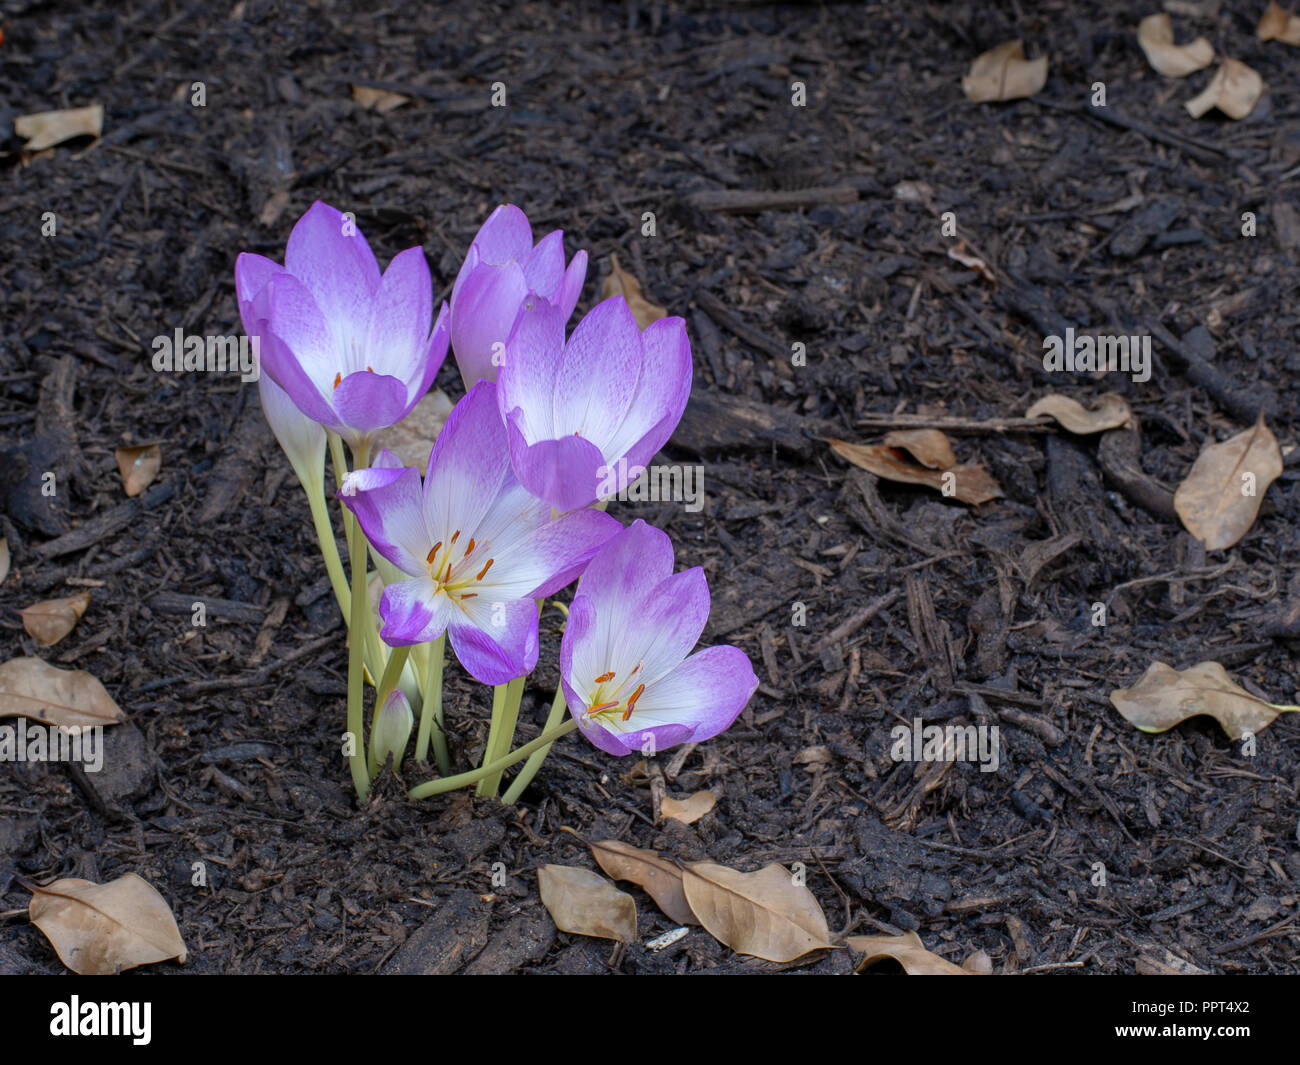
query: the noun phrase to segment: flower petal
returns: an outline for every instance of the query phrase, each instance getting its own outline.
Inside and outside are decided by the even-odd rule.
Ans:
[[[602,443],[611,462],[625,455],[631,465],[647,465],[656,453],[668,440],[679,423],[689,398],[692,374],[692,356],[683,318],[673,317],[654,322],[641,334],[642,362],[634,396],[628,407],[627,415],[611,438]]]
[[[544,511],[541,522],[506,546],[492,539],[492,552],[496,559],[489,578],[476,589],[483,595],[501,597],[516,596],[535,600],[553,595],[579,576],[597,550],[623,528],[619,522],[605,513],[591,509],[577,510],[548,522],[549,506],[543,503]]]
[[[656,725],[674,724],[690,726],[689,741],[699,742],[719,734],[731,725],[757,689],[758,681],[749,658],[738,648],[727,644],[705,649],[689,657],[678,668],[647,688],[639,699],[629,724]]]
[[[623,297],[614,297],[600,303],[581,319],[566,344],[560,362],[553,399],[555,437],[578,433],[604,451],[606,441],[614,436],[625,417],[636,391],[642,363],[641,334]]]
[[[467,671],[481,683],[498,685],[527,674],[536,666],[539,650],[537,608],[532,600],[493,600],[480,596],[474,599],[460,601],[450,623],[450,639],[458,659]]]
[[[433,445],[424,486],[424,511],[428,527],[436,540],[448,540],[457,529],[468,537],[473,534],[500,494],[514,479],[510,471],[505,432],[497,409],[496,386],[489,381],[480,381],[456,404]]]
[[[535,495],[547,501],[561,513],[585,507],[594,502],[603,479],[601,471],[605,463],[600,451],[593,443],[575,434],[528,445],[518,428],[516,417],[512,415],[508,426],[510,462],[518,479]]]
[[[323,312],[304,283],[292,275],[282,271],[270,277],[266,289],[269,328],[284,344],[304,373],[314,383],[319,393],[328,394],[336,375],[364,369],[350,354],[341,348]],[[281,386],[293,391],[283,380]]]
[[[305,372],[301,364],[287,345],[269,329],[262,334],[260,349],[260,367],[273,381],[283,389],[303,414],[327,428],[337,431],[340,427],[337,415],[330,404],[326,401],[315,381]]]
[[[364,350],[365,365],[377,373],[394,376],[412,388],[424,378],[432,318],[433,298],[429,268],[422,247],[412,247],[395,256],[385,272],[371,304]]]
[[[368,322],[371,298],[380,285],[380,271],[374,255],[360,230],[336,209],[317,200],[296,224],[287,243],[285,268],[305,284],[337,337],[346,347],[363,341]]]
[[[419,471],[414,467],[377,466],[354,471],[345,478],[338,494],[341,502],[355,514],[366,537],[379,553],[409,575],[427,579],[432,589],[432,578],[428,576],[425,557],[432,543],[424,518]]]
[[[581,294],[587,272],[588,256],[586,250],[581,250],[574,254],[558,290],[552,300],[561,310],[566,321],[571,316]]]
[[[410,401],[405,383],[396,377],[362,370],[345,376],[333,390],[332,403],[341,424],[354,432],[347,436],[352,444],[356,436],[363,436],[391,426],[402,420],[414,404]]]
[[[507,345],[504,362],[497,376],[500,413],[504,419],[517,410],[520,430],[530,443],[555,437],[553,399],[564,346],[564,332],[567,315],[559,307],[539,297],[527,300]]]
[[[283,270],[282,266],[267,258],[253,253],[241,253],[236,260],[235,273],[237,300],[245,334],[251,338],[260,335],[262,321],[267,317],[269,310],[266,289],[271,277]]]
[[[500,366],[493,363],[494,345],[501,344],[501,348],[495,350],[504,354],[504,345],[509,341],[528,291],[523,272],[517,263],[511,262],[501,266],[480,264],[464,280],[453,296],[450,323],[450,339],[461,374],[468,389],[479,379],[496,380]]]
[[[438,592],[431,578],[426,577],[387,585],[381,597],[380,614],[384,624],[380,636],[389,646],[410,646],[434,640],[445,631],[455,610],[445,594]]]
[[[531,226],[524,211],[512,204],[504,204],[497,207],[480,228],[472,243],[476,248],[482,262],[499,265],[512,261],[522,262],[534,248]]]
[[[541,239],[520,262],[530,291],[551,299],[562,282],[565,270],[565,263],[562,231],[554,230]]]

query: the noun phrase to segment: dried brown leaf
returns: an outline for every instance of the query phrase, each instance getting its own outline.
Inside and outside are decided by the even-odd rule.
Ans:
[[[374,111],[381,114],[387,113],[410,102],[411,97],[398,93],[369,87],[353,83],[350,86],[353,98],[365,109]]]
[[[158,444],[143,445],[117,448],[115,454],[117,465],[128,497],[138,496],[156,477],[161,467],[161,453]]]
[[[410,413],[401,422],[377,435],[377,447],[390,449],[405,466],[417,466],[423,477],[427,471],[427,463],[434,443],[454,406],[447,394],[440,389],[434,389],[420,399]]]
[[[959,463],[947,435],[936,429],[917,429],[915,430],[892,430],[884,436],[884,444],[889,447],[905,449],[920,464],[929,468],[942,470],[954,467]]]
[[[981,467],[966,465],[954,466],[944,470],[935,470],[904,461],[893,449],[886,445],[861,445],[831,438],[828,442],[834,452],[853,464],[878,476],[892,481],[927,486],[969,504],[979,504],[1003,495],[996,481]]]
[[[1214,58],[1214,48],[1206,38],[1200,36],[1191,42],[1180,45],[1174,43],[1174,34],[1170,15],[1166,13],[1148,15],[1139,24],[1137,36],[1139,44],[1153,69],[1164,76],[1180,78],[1210,65]]]
[[[1278,40],[1289,45],[1300,45],[1300,18],[1282,8],[1276,1],[1272,0],[1259,22],[1256,33],[1258,41]]]
[[[853,951],[865,955],[856,968],[859,972],[885,957],[896,960],[909,975],[971,975],[972,971],[958,966],[927,950],[917,934],[912,930],[896,936],[888,935],[847,937],[844,941]]]
[[[629,942],[636,940],[636,907],[632,896],[620,891],[593,871],[583,868],[547,864],[537,870],[541,900],[558,929],[570,933]]]
[[[1278,442],[1261,416],[1253,427],[1220,443],[1210,444],[1201,452],[1185,480],[1177,488],[1174,498],[1175,509],[1186,528],[1203,543],[1207,550],[1220,550],[1234,545],[1249,531],[1257,516],[1266,489],[1283,472],[1283,458]]]
[[[637,323],[639,328],[643,330],[653,323],[667,316],[668,312],[664,307],[651,303],[644,295],[639,281],[632,275],[621,269],[616,255],[610,254],[611,273],[602,282],[601,296],[602,300],[618,296],[623,296]]]
[[[1140,730],[1149,733],[1162,733],[1194,715],[1207,715],[1216,718],[1231,739],[1238,740],[1247,732],[1255,733],[1273,721],[1279,713],[1297,711],[1300,707],[1282,704],[1272,704],[1247,692],[1234,683],[1221,664],[1209,661],[1199,663],[1181,672],[1155,660],[1133,687],[1111,691],[1110,701],[1127,720]]]
[[[7,538],[0,537],[0,583],[3,583],[10,570],[11,560],[10,551],[7,542]]]
[[[32,884],[33,897],[28,908],[31,921],[46,935],[64,965],[79,975],[110,975],[133,967],[174,959],[184,963],[188,953],[168,903],[150,884],[132,872],[103,885],[76,878],[61,879],[43,887]]]
[[[1045,55],[1031,61],[1026,59],[1021,40],[1017,39],[1002,44],[982,54],[973,61],[968,73],[962,80],[963,91],[972,102],[998,102],[1033,96],[1045,86],[1048,69],[1048,61]]]
[[[607,874],[617,880],[629,881],[638,885],[649,894],[664,914],[679,924],[695,925],[699,922],[686,899],[682,883],[682,871],[675,864],[660,857],[655,851],[640,849],[613,839],[588,843],[594,858]]]
[[[808,887],[795,883],[791,873],[775,862],[756,872],[744,873],[711,862],[691,863],[683,869],[683,885],[687,901],[705,929],[720,942],[738,952],[777,962],[789,962],[811,951],[831,947],[830,934],[823,911]]]
[[[51,646],[70,633],[91,603],[92,593],[88,590],[73,596],[38,602],[20,611],[25,630],[42,646]]]
[[[81,136],[99,137],[102,132],[104,109],[102,103],[85,107],[41,112],[17,117],[13,120],[13,128],[16,135],[25,139],[24,151],[37,152]]]
[[[1050,416],[1071,433],[1078,435],[1087,435],[1123,426],[1131,420],[1131,410],[1125,399],[1118,394],[1110,393],[1101,397],[1096,409],[1090,410],[1074,399],[1060,394],[1050,394],[1036,401],[1025,414],[1027,418]]]
[[[123,721],[123,713],[98,679],[87,672],[79,670],[60,670],[35,657],[19,657],[0,664],[0,717],[23,716],[63,727],[110,725]]]
[[[985,280],[995,285],[997,281],[996,277],[985,261],[981,258],[968,251],[965,241],[961,241],[947,249],[947,256],[979,274]]]
[[[666,796],[661,802],[661,811],[664,818],[671,818],[686,824],[692,824],[716,807],[716,797],[711,791],[701,790],[682,801]]]
[[[1262,95],[1265,85],[1260,75],[1247,65],[1235,59],[1225,58],[1206,89],[1184,104],[1191,117],[1198,118],[1215,107],[1234,120],[1244,119],[1251,113]]]

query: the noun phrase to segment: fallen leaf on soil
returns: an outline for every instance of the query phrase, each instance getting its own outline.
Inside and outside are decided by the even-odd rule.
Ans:
[[[962,87],[969,100],[976,103],[1005,101],[1032,96],[1044,88],[1048,70],[1048,61],[1045,55],[1031,61],[1025,58],[1022,40],[1016,39],[998,46],[982,54],[973,61],[968,74],[962,80]]]
[[[718,940],[735,951],[777,962],[789,962],[813,950],[831,948],[829,930],[822,909],[808,887],[795,883],[792,874],[776,862],[754,873],[743,873],[711,862],[691,863],[683,869],[683,886],[688,904],[706,930]]]
[[[889,445],[859,445],[831,438],[828,442],[834,452],[853,464],[878,476],[892,481],[927,486],[969,504],[979,504],[1003,495],[996,481],[981,467],[966,465],[953,466],[942,470],[932,469],[905,461]]]
[[[1158,73],[1170,77],[1182,77],[1208,66],[1214,61],[1214,48],[1205,37],[1199,37],[1189,43],[1181,45],[1175,44],[1171,17],[1166,13],[1150,15],[1142,19],[1138,28],[1138,42],[1150,64]]]
[[[928,951],[914,930],[896,936],[887,935],[847,937],[844,941],[851,949],[865,956],[856,968],[859,972],[885,957],[896,960],[909,975],[970,975],[971,971],[958,966]]]
[[[1025,414],[1028,419],[1048,415],[1070,432],[1077,435],[1087,435],[1124,426],[1131,418],[1131,410],[1122,396],[1111,393],[1102,396],[1095,410],[1089,410],[1077,401],[1065,395],[1051,394],[1036,401]]]
[[[117,465],[128,497],[138,496],[156,477],[161,467],[161,453],[158,444],[116,448],[115,455]]]
[[[648,893],[664,914],[679,924],[695,925],[699,922],[686,899],[682,883],[682,872],[675,864],[662,858],[654,851],[637,848],[615,840],[605,840],[588,843],[594,858],[607,874],[617,880],[625,880],[636,884]]]
[[[10,570],[11,559],[9,548],[7,542],[7,538],[0,538],[0,583],[3,583]]]
[[[1265,85],[1260,75],[1247,65],[1235,59],[1225,58],[1208,86],[1198,95],[1184,104],[1191,117],[1198,118],[1215,107],[1237,121],[1248,116],[1255,107],[1263,92]]]
[[[644,296],[640,283],[635,277],[621,269],[616,255],[610,254],[611,273],[603,280],[601,291],[601,300],[619,296],[623,296],[637,323],[639,328],[643,330],[653,323],[667,316],[666,308],[652,303]]]
[[[1289,45],[1300,45],[1300,17],[1285,10],[1274,0],[1272,1],[1259,21],[1256,32],[1258,41],[1278,40]]]
[[[29,152],[37,152],[81,136],[100,137],[102,130],[104,111],[102,103],[85,107],[41,112],[17,117],[13,121],[14,133],[26,140],[22,150]]]
[[[29,885],[34,894],[29,906],[30,920],[46,935],[64,965],[79,975],[109,975],[134,967],[175,959],[183,963],[188,953],[167,901],[147,882],[131,872],[104,885],[77,878],[60,879],[47,886]]]
[[[1202,662],[1180,672],[1161,662],[1155,660],[1133,687],[1111,691],[1110,701],[1127,720],[1140,730],[1149,733],[1162,733],[1194,715],[1207,715],[1216,718],[1231,739],[1238,740],[1247,732],[1256,733],[1283,712],[1300,711],[1300,707],[1282,704],[1271,704],[1247,692],[1234,683],[1221,664],[1214,662]]]
[[[664,818],[671,818],[686,824],[691,824],[697,821],[716,806],[716,797],[711,791],[702,790],[683,800],[678,800],[671,797],[664,797],[661,804],[661,811]]]
[[[947,249],[948,257],[977,272],[986,280],[995,285],[997,284],[996,277],[983,259],[968,252],[965,241],[961,241]]]
[[[985,950],[981,949],[974,952],[963,961],[961,968],[970,974],[985,975],[991,975],[993,971],[993,962]]]
[[[25,630],[42,646],[51,646],[71,632],[90,604],[92,597],[91,591],[84,591],[78,595],[38,602],[20,611]]]
[[[618,890],[610,883],[589,869],[547,864],[537,870],[541,899],[557,928],[564,932],[629,942],[636,940],[636,907],[632,896]]]
[[[387,113],[410,102],[411,97],[398,93],[354,84],[350,85],[353,98],[365,109],[374,111],[381,114]]]
[[[98,679],[83,670],[60,670],[35,657],[19,657],[0,664],[0,717],[23,716],[63,727],[110,725],[123,721],[124,714]]]
[[[957,465],[958,461],[950,442],[944,433],[936,429],[920,429],[916,430],[891,430],[884,438],[884,445],[893,448],[900,448],[907,451],[922,465],[932,469],[947,469]]]
[[[418,467],[423,477],[427,471],[427,463],[434,443],[454,406],[447,394],[440,389],[435,389],[423,397],[402,421],[379,435],[377,447],[390,449],[404,465]]]
[[[1175,509],[1186,528],[1203,543],[1207,550],[1218,550],[1233,546],[1249,531],[1255,520],[1267,488],[1283,472],[1283,459],[1277,440],[1260,416],[1255,426],[1220,443],[1210,444],[1201,452],[1185,480],[1177,488],[1174,498]]]

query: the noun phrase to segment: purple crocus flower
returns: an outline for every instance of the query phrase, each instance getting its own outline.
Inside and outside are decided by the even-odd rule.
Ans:
[[[577,251],[566,270],[562,230],[552,231],[534,246],[531,227],[524,212],[512,204],[498,206],[476,234],[454,285],[451,300],[450,332],[453,350],[467,390],[481,379],[496,381],[501,357],[508,342],[529,294],[539,295],[559,308],[567,322],[579,298],[587,270],[587,252]]]
[[[550,521],[550,508],[521,486],[511,472],[493,383],[480,381],[456,406],[434,444],[423,485],[416,467],[399,467],[394,456],[382,451],[375,467],[355,471],[344,480],[339,494],[376,550],[411,578],[386,586],[380,604],[384,640],[391,646],[421,644],[448,632],[453,649],[468,672],[483,683],[497,685],[532,671],[539,655],[536,599],[553,594],[580,574],[596,549],[622,528],[616,520],[596,510],[582,510]]]
[[[561,683],[571,713],[583,733],[596,747],[615,755],[661,750],[685,742],[697,742],[715,736],[731,725],[759,685],[748,657],[734,645],[713,646],[689,656],[707,621],[711,599],[700,567],[673,574],[673,550],[668,535],[638,520],[607,542],[592,558],[578,584],[561,645]]]
[[[508,426],[511,462],[519,481],[562,513],[612,496],[631,484],[672,434],[685,409],[691,385],[692,359],[684,321],[679,317],[663,318],[641,332],[623,297],[615,297],[598,304],[576,326],[566,344],[564,337],[565,314],[542,299],[531,299],[509,345],[499,381],[500,411]]]
[[[423,250],[417,246],[396,255],[382,276],[372,250],[353,222],[334,208],[318,201],[297,222],[288,240],[283,267],[263,257],[244,252],[237,260],[236,277],[239,302],[257,306],[262,317],[261,366],[307,417],[343,436],[354,450],[378,431],[401,421],[428,390],[447,352],[446,304],[434,322],[431,278]]]

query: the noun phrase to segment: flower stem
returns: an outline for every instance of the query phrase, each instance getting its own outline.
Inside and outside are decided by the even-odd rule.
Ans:
[[[446,636],[445,630],[433,643],[426,645],[426,660],[423,696],[416,748],[416,761],[426,761],[431,737],[440,775],[449,776],[450,763],[444,728],[442,690]]]
[[[536,774],[549,753],[550,743],[532,754],[502,798],[503,805],[511,805],[518,799]],[[566,702],[562,684],[558,687],[542,734],[548,734],[558,726],[566,708]]]
[[[488,735],[479,768],[486,767],[496,756],[496,750],[509,687],[509,683],[494,686],[492,709]],[[477,795],[482,796],[487,794],[485,789],[486,779],[486,774],[475,791]]]
[[[306,489],[313,523],[331,586],[343,617],[350,618],[350,593],[324,496],[323,482]]]
[[[526,676],[521,676],[510,681],[506,687],[505,702],[499,723],[495,747],[485,756],[485,760],[496,761],[508,753],[513,743]],[[502,773],[498,772],[484,779],[480,786],[479,794],[496,798]]]
[[[372,777],[378,774],[380,769],[374,735],[382,709],[389,696],[398,685],[410,651],[410,646],[399,646],[392,649],[377,690],[377,697],[372,718],[371,742],[368,757],[368,768]],[[401,751],[396,757],[400,761]]]
[[[348,669],[347,728],[353,739],[353,750],[349,760],[352,776],[359,800],[365,800],[370,783],[365,752],[364,719],[364,663],[366,612],[370,609],[366,583],[366,540],[359,527],[355,527],[349,549],[352,585],[350,606],[351,610]],[[368,446],[362,444],[353,458],[358,469],[364,467],[368,460]]]
[[[476,769],[454,776],[436,779],[413,788],[407,795],[412,799],[420,799],[443,793],[473,784],[489,774],[498,773],[518,761],[551,744],[578,727],[576,720],[569,720],[556,728],[546,732],[502,758]]]

